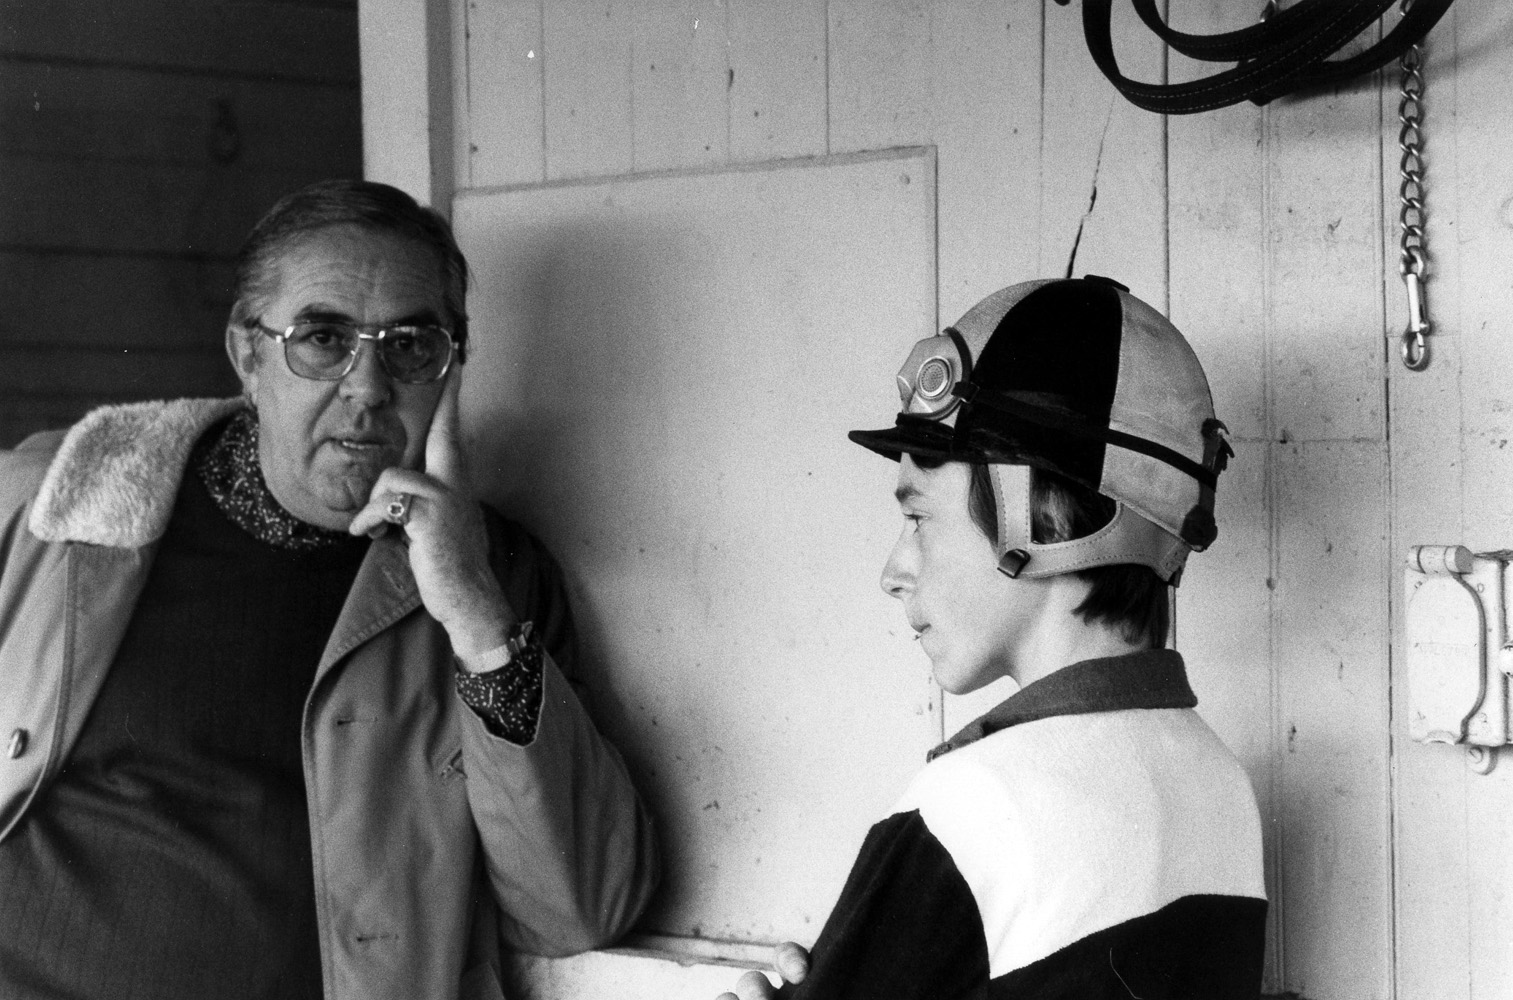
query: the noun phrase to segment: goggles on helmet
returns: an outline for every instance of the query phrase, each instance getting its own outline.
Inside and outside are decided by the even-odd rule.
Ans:
[[[942,334],[922,340],[916,344],[897,375],[898,388],[902,405],[901,413],[941,420],[953,413],[960,405],[960,398],[953,391],[969,377],[971,372],[970,350],[958,331],[949,328]]]

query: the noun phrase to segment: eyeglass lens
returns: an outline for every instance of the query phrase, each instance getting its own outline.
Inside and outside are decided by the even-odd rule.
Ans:
[[[405,383],[426,383],[439,378],[445,371],[451,358],[452,344],[449,334],[437,326],[406,326],[386,329],[377,344],[381,364],[391,377]],[[355,328],[335,323],[296,324],[285,343],[286,358],[294,373],[307,378],[329,380],[340,378],[350,370],[361,341]]]

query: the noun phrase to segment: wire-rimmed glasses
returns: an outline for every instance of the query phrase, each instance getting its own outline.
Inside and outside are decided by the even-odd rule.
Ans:
[[[383,370],[397,381],[410,384],[432,383],[446,375],[456,348],[451,332],[441,326],[400,324],[389,326],[366,325],[326,320],[297,322],[280,331],[267,327],[259,320],[252,320],[247,325],[282,343],[286,362],[293,373],[304,378],[323,381],[338,381],[353,369],[362,340],[374,341]]]

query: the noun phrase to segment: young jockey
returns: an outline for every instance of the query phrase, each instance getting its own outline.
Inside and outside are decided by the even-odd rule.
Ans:
[[[889,817],[874,825],[810,958],[790,943],[778,955],[792,997],[1254,998],[1259,994],[1266,909],[1259,816],[1246,772],[1197,714],[1181,655],[1167,647],[1169,588],[1178,584],[1187,555],[1215,540],[1214,486],[1231,452],[1201,368],[1188,343],[1165,318],[1110,279],[1091,278],[1018,284],[987,297],[944,333],[917,344],[897,378],[903,406],[892,429],[851,432],[851,440],[899,462],[897,497],[906,523],[883,571],[882,588],[899,599],[942,688],[963,694],[1010,675],[1021,689],[937,748]],[[739,988],[748,996],[771,995],[763,977],[749,973]]]

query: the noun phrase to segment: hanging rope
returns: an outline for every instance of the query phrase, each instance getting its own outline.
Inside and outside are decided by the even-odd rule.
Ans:
[[[1155,0],[1130,0],[1143,23],[1174,50],[1193,59],[1211,62],[1234,62],[1236,66],[1197,80],[1171,84],[1151,84],[1129,79],[1118,68],[1111,37],[1111,0],[1082,0],[1083,33],[1094,61],[1106,77],[1130,101],[1143,109],[1164,114],[1197,113],[1249,100],[1260,105],[1285,94],[1336,84],[1371,72],[1401,56],[1430,30],[1454,0],[1417,0],[1389,33],[1357,54],[1336,59],[1330,58],[1375,24],[1393,6],[1394,0],[1306,0],[1277,11],[1258,25],[1206,36],[1172,30],[1162,19]],[[1055,0],[1064,7],[1072,0]]]

